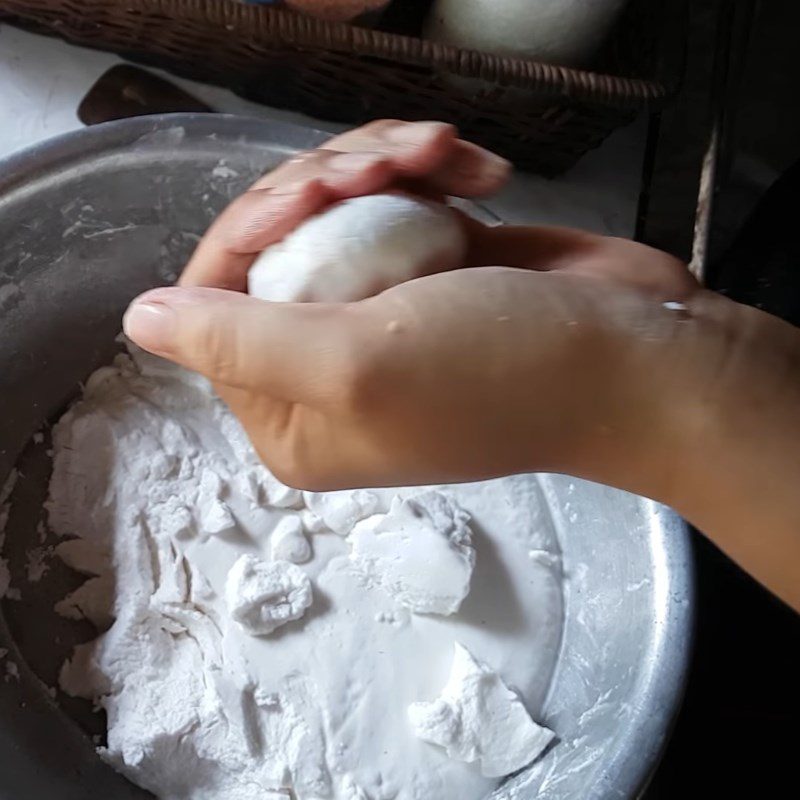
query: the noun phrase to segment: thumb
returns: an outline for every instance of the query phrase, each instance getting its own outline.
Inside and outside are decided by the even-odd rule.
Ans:
[[[123,319],[124,333],[136,344],[146,350],[202,374],[215,383],[237,388],[264,392],[277,399],[309,403],[328,391],[346,349],[349,315],[342,313],[343,305],[271,303],[240,293],[218,289],[169,287],[149,291],[132,301]]]

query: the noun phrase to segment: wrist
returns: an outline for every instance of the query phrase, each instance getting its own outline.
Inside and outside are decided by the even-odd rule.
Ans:
[[[573,330],[575,362],[565,370],[572,376],[569,399],[576,404],[569,414],[569,435],[556,437],[555,469],[672,504],[682,495],[687,456],[694,458],[694,449],[713,415],[704,386],[708,383],[709,365],[724,358],[721,352],[726,346],[725,326],[713,319],[720,311],[701,310],[700,292],[682,303],[665,303],[600,282],[593,285],[582,279],[574,284],[588,290],[595,301],[589,314],[584,307],[584,320]]]
[[[690,336],[678,336],[676,343],[681,355],[681,398],[673,397],[669,426],[676,438],[675,454],[679,462],[676,466],[677,477],[688,471],[687,480],[678,480],[683,495],[691,500],[696,493],[689,490],[701,475],[707,482],[716,475],[724,476],[728,482],[745,476],[750,480],[774,465],[777,459],[800,463],[800,450],[790,447],[800,443],[800,330],[778,319],[704,290],[688,305],[693,324]]]
[[[625,305],[620,292],[607,296],[602,323],[589,329],[588,342],[580,342],[581,352],[592,346],[591,357],[584,358],[584,368],[594,372],[591,388],[583,401],[574,436],[566,439],[564,449],[558,452],[559,469],[657,499],[683,511],[688,499],[697,494],[696,480],[709,471],[710,452],[735,447],[737,423],[730,416],[744,405],[745,389],[754,380],[753,371],[759,363],[760,336],[749,330],[748,313],[756,313],[710,292],[698,291],[682,303],[641,303],[639,296]]]
[[[668,467],[653,485],[650,494],[674,507],[751,574],[797,608],[800,604],[800,361],[800,331],[787,323],[709,292],[700,292],[687,304],[692,323],[677,333],[674,344],[681,370],[667,408],[661,409],[665,423],[660,448]]]

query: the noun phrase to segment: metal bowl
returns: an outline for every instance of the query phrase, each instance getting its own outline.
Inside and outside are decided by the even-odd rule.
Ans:
[[[128,120],[66,135],[11,158],[0,169],[0,485],[33,433],[75,396],[78,382],[111,357],[123,310],[135,293],[172,280],[214,215],[255,177],[296,150],[316,146],[324,137],[322,133],[287,125],[213,115],[179,115]],[[557,476],[542,476],[541,481],[562,549],[565,574],[565,629],[543,717],[561,738],[541,762],[507,782],[493,797],[511,800],[593,800],[637,797],[643,790],[663,748],[680,702],[690,648],[692,620],[692,573],[687,528],[672,512],[649,501],[604,487]],[[147,797],[100,761],[88,736],[52,701],[39,678],[45,677],[36,657],[55,645],[38,634],[33,602],[28,620],[13,630],[0,618],[0,645],[20,667],[19,680],[0,681],[0,798],[44,797],[74,800],[95,796],[117,800]],[[32,478],[22,503],[39,510],[46,491],[46,472]],[[12,520],[7,533],[7,551],[33,532]]]

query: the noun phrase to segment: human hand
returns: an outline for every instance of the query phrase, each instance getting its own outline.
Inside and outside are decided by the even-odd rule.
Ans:
[[[649,311],[659,299],[677,299],[697,288],[681,264],[665,255],[632,243],[564,229],[487,227],[463,218],[469,244],[466,266],[512,266],[527,270],[462,271],[396,288],[361,306],[278,307],[232,293],[164,290],[144,296],[134,313],[151,318],[178,303],[180,346],[167,348],[145,335],[129,314],[127,329],[138,343],[207,374],[242,421],[266,463],[289,482],[321,486],[422,480],[467,478],[548,465],[557,448],[541,441],[521,454],[508,450],[495,420],[499,397],[509,397],[512,383],[522,404],[516,417],[506,419],[505,437],[521,442],[511,431],[543,421],[545,429],[533,439],[553,436],[561,449],[592,421],[586,412],[563,430],[551,425],[551,415],[591,396],[576,385],[597,370],[591,342],[568,354],[561,339],[576,341],[614,315],[626,296],[609,287],[624,288]],[[293,158],[260,180],[220,216],[202,242],[181,279],[181,286],[245,288],[247,269],[258,253],[308,216],[345,197],[396,188],[441,198],[443,194],[480,195],[498,190],[508,175],[508,163],[456,137],[451,127],[437,123],[411,124],[385,121],[336,137],[318,150]],[[412,404],[403,428],[400,410],[384,403],[392,396]],[[479,377],[491,369],[505,373],[494,385]],[[476,386],[453,393],[450,389],[470,376]],[[444,437],[443,402],[453,431]],[[547,280],[534,270],[559,272],[559,280]],[[364,414],[362,393],[368,394],[374,413]],[[413,450],[400,464],[402,442]],[[484,330],[487,319],[503,321]],[[322,415],[318,402],[331,399]],[[463,450],[471,440],[475,457]],[[374,459],[358,461],[370,450]],[[520,391],[526,380],[533,392]],[[431,436],[430,425],[443,432]]]
[[[459,139],[451,126],[439,122],[412,123],[382,120],[332,138],[318,149],[297,155],[256,181],[252,187],[229,205],[207,231],[179,280],[181,286],[203,286],[245,291],[249,267],[265,248],[281,239],[307,218],[339,200],[393,190],[401,190],[441,201],[447,195],[468,198],[482,197],[496,193],[510,176],[510,164],[505,160],[471,143]]]
[[[628,454],[618,467],[636,471],[632,458],[657,437],[667,434],[671,389],[653,378],[650,361],[661,356],[665,343],[675,336],[677,312],[664,308],[654,290],[638,288],[638,275],[627,285],[602,276],[603,258],[598,258],[598,274],[574,274],[569,270],[542,272],[493,267],[458,270],[407,282],[366,301],[350,304],[269,304],[242,294],[206,288],[154,290],[141,297],[126,319],[126,331],[141,346],[206,375],[243,424],[263,460],[277,476],[289,484],[318,489],[475,479],[528,470],[561,470],[597,478],[611,478],[611,453]],[[671,292],[662,297],[689,299]]]
[[[792,567],[800,558],[800,508],[793,487],[800,478],[797,409],[800,405],[796,329],[701,289],[676,259],[631,242],[560,229],[486,227],[464,220],[470,243],[467,269],[421,278],[355,304],[267,304],[239,293],[204,287],[245,288],[247,269],[262,247],[279,239],[306,217],[340,198],[398,187],[428,195],[489,193],[501,185],[507,170],[480,151],[458,142],[449,128],[432,125],[423,134],[403,134],[418,142],[387,153],[368,129],[348,134],[350,167],[329,151],[315,152],[280,168],[223,214],[206,237],[176,289],[159,289],[138,299],[126,318],[126,332],[143,347],[206,374],[242,421],[266,464],[289,484],[317,489],[464,480],[529,470],[561,471],[645,494],[673,505],[781,596],[800,608],[799,583]],[[768,542],[751,534],[766,527]]]
[[[204,286],[246,292],[248,269],[264,249],[283,238],[309,217],[344,199],[396,189],[443,202],[447,195],[473,199],[496,194],[510,178],[511,165],[504,159],[459,137],[452,126],[437,122],[409,123],[383,119],[334,137],[317,149],[294,156],[255,182],[251,188],[231,203],[209,228],[180,278],[180,287]],[[680,262],[664,253],[629,242],[569,229],[537,227],[490,227],[461,215],[469,246],[464,266],[504,265],[530,269],[560,269],[581,272],[589,262],[593,273],[675,293],[696,284]],[[604,260],[593,258],[602,251]]]
[[[491,228],[463,217],[469,245],[465,267],[514,266],[526,270],[466,270],[401,286],[361,305],[277,306],[213,288],[245,289],[249,266],[260,252],[309,216],[346,197],[398,188],[441,200],[445,195],[480,196],[497,192],[508,176],[508,162],[458,138],[450,125],[380,121],[331,139],[320,149],[294,157],[265,176],[226,209],[209,229],[181,278],[182,290],[158,290],[139,299],[126,319],[126,329],[137,343],[206,374],[238,415],[268,466],[291,483],[328,488],[346,485],[465,479],[525,469],[557,467],[557,451],[575,450],[570,441],[591,439],[577,433],[594,425],[614,427],[584,407],[588,403],[597,413],[600,386],[590,391],[588,383],[609,384],[595,373],[618,361],[625,348],[599,359],[596,331],[618,321],[625,304],[641,305],[640,316],[659,308],[659,300],[679,299],[698,288],[681,264],[668,256],[633,243],[560,228]],[[507,415],[502,431],[497,420],[498,398],[519,398],[515,415]],[[173,327],[173,342],[154,332],[156,319],[164,326],[167,315]],[[519,432],[541,425],[525,444]],[[498,376],[493,382],[480,377],[492,372]],[[555,413],[564,425],[551,424]]]

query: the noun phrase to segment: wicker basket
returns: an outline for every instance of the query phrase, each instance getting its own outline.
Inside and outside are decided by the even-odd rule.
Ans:
[[[683,31],[675,0],[640,0],[605,53],[603,65],[612,65],[617,75],[586,72],[454,48],[411,37],[309,19],[284,11],[223,0],[0,0],[0,19],[87,46],[107,50],[193,78],[227,86],[246,98],[335,121],[356,124],[375,118],[438,119],[455,123],[465,136],[507,156],[519,166],[552,177],[574,164],[583,153],[599,145],[612,130],[631,121],[643,108],[656,108],[676,91],[682,62]]]

